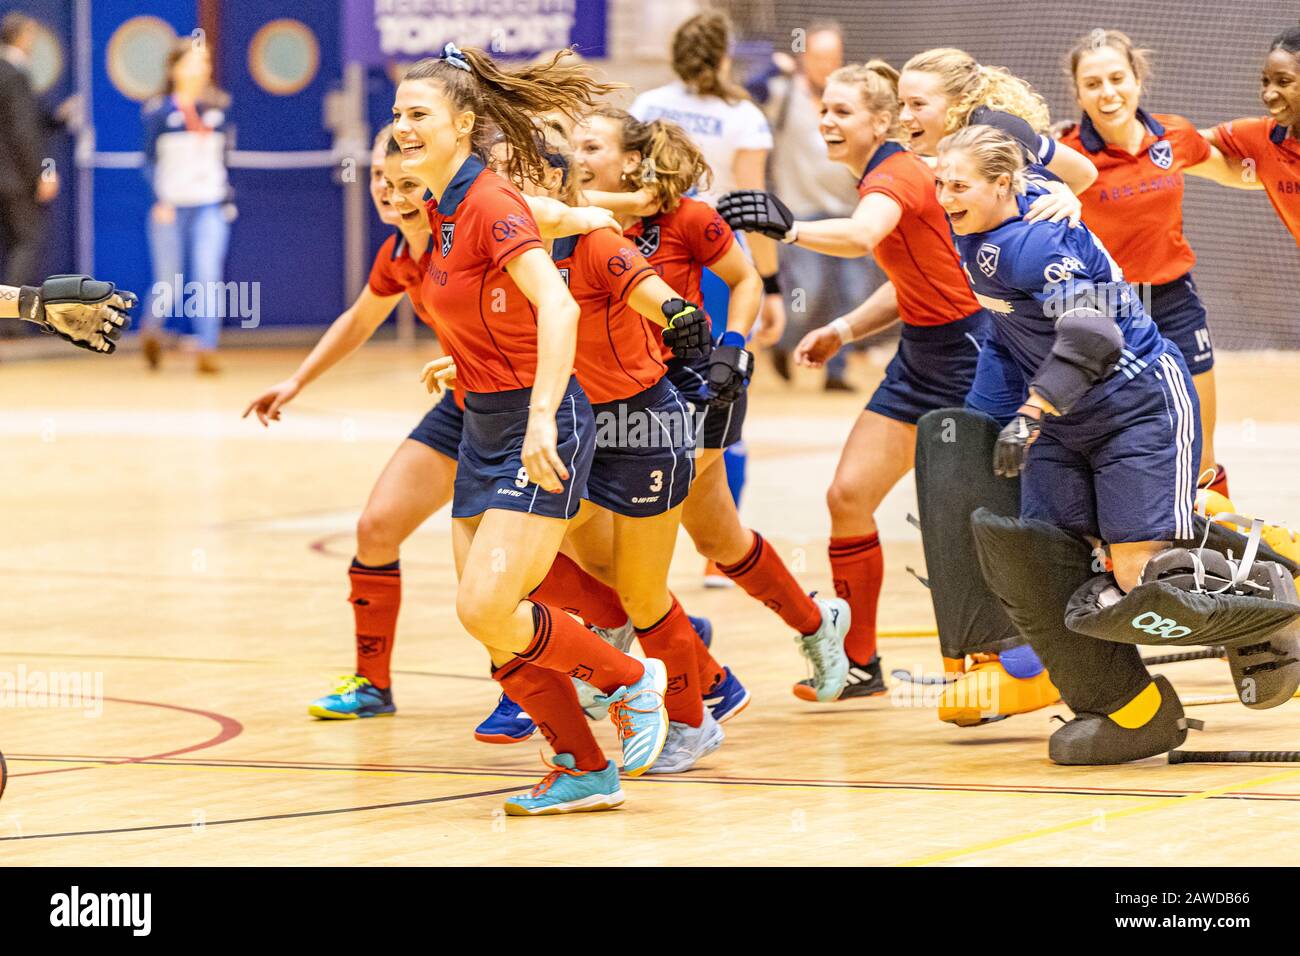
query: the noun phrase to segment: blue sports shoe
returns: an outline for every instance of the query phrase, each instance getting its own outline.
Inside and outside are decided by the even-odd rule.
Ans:
[[[704,703],[709,709],[713,717],[718,723],[722,723],[740,713],[750,703],[750,694],[735,676],[729,667],[724,667],[723,678],[703,696]]]
[[[323,719],[355,719],[391,715],[396,712],[391,689],[378,689],[366,678],[354,674],[341,676],[334,693],[318,698],[309,705],[309,715]]]
[[[643,661],[645,672],[641,679],[631,685],[621,687],[609,695],[598,695],[597,700],[606,707],[618,733],[623,753],[623,772],[633,777],[643,774],[653,765],[663,749],[669,731],[669,722],[665,705],[667,678],[665,665],[659,659],[649,658]]]
[[[713,628],[711,622],[708,618],[698,617],[687,615],[690,623],[693,628],[706,648],[710,648],[713,637]]]
[[[573,756],[566,753],[556,754],[554,763],[546,762],[552,771],[528,792],[507,798],[504,804],[506,815],[527,816],[555,814],[613,809],[624,802],[617,769],[611,760],[601,771],[576,771]]]
[[[530,738],[537,729],[536,725],[527,713],[523,712],[519,705],[503,692],[494,711],[475,728],[474,737],[481,742],[495,744],[510,744],[523,742]]]

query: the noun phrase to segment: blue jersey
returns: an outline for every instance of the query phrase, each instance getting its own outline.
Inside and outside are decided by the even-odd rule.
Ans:
[[[1072,228],[1065,222],[1026,223],[1023,217],[1037,192],[1031,187],[1031,195],[1018,197],[1019,214],[988,231],[953,238],[964,270],[980,304],[994,316],[996,334],[1027,382],[1033,379],[1051,352],[1055,337],[1055,322],[1081,295],[1091,293],[1098,309],[1115,320],[1123,335],[1124,347],[1115,371],[1087,392],[1075,407],[1082,407],[1116,390],[1154,362],[1164,349],[1164,340],[1144,310],[1134,288],[1124,280],[1121,270],[1094,235],[1083,224]]]

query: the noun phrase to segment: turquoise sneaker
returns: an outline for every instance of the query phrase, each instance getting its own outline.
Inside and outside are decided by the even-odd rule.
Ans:
[[[632,778],[645,773],[655,762],[663,748],[668,734],[669,722],[665,705],[665,694],[667,682],[666,668],[661,660],[649,658],[643,661],[645,672],[642,678],[632,685],[621,687],[609,695],[598,695],[597,700],[606,707],[618,733],[623,753],[623,772]]]
[[[391,715],[396,712],[391,689],[378,689],[366,678],[353,674],[341,676],[334,693],[318,698],[309,705],[308,711],[310,715],[323,719],[355,719]]]
[[[573,756],[566,753],[556,754],[554,763],[544,761],[551,770],[544,779],[527,793],[510,797],[504,802],[506,815],[529,816],[605,810],[616,808],[624,802],[617,769],[611,760],[602,771],[576,771]]]
[[[604,628],[592,625],[588,628],[607,643],[624,653],[628,653],[636,635],[634,627],[630,619],[618,628]],[[572,677],[579,699],[579,703],[589,719],[599,720],[606,716],[608,708],[598,700],[599,690],[586,682]]]
[[[811,688],[815,701],[836,700],[849,678],[849,661],[844,648],[844,642],[850,623],[850,607],[844,600],[836,598],[824,599],[813,597],[822,614],[822,624],[813,634],[796,636],[801,651],[813,666],[813,677],[797,686]],[[796,691],[797,696],[805,697]]]

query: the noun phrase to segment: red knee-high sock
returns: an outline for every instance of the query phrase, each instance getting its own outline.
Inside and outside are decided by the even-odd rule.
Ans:
[[[692,626],[691,631],[695,634],[694,649],[700,693],[705,694],[719,683],[724,678],[724,667],[713,658],[708,648]],[[674,603],[678,599],[673,595]]]
[[[848,657],[856,663],[863,664],[869,662],[876,652],[876,618],[878,601],[883,579],[883,557],[877,533],[864,536],[830,538],[829,555],[836,595],[849,603],[851,614],[851,625],[845,640],[845,647]]]
[[[493,671],[493,675],[505,691],[532,719],[556,752],[573,754],[577,769],[587,771],[604,769],[608,762],[591,732],[590,724],[581,709],[573,682],[562,673],[522,662],[518,658]]]
[[[517,656],[519,660],[587,681],[606,694],[637,681],[644,675],[644,665],[634,658],[617,650],[559,608],[533,601],[534,638],[530,646]]]
[[[791,627],[801,634],[810,634],[821,626],[821,612],[809,595],[803,590],[774,549],[756,532],[752,532],[754,541],[749,551],[738,563],[727,566],[719,565],[719,570],[726,576],[737,583],[745,592],[775,612]]]
[[[696,653],[701,646],[699,639],[678,601],[674,598],[668,613],[650,628],[637,630],[637,635],[646,654],[664,661],[668,676],[665,704],[670,720],[686,724],[692,727],[699,727],[703,719],[703,692]]]
[[[595,578],[562,553],[557,553],[552,567],[541,583],[529,596],[534,601],[559,607],[582,618],[586,623],[605,628],[616,628],[625,624],[628,618],[616,591]]]
[[[385,689],[391,685],[390,664],[401,597],[400,562],[376,567],[366,566],[355,560],[349,570],[351,585],[350,602],[354,608],[356,649],[356,673],[368,679],[377,688]]]
[[[1230,498],[1228,479],[1228,474],[1225,466],[1215,463],[1215,474],[1212,480],[1204,486],[1210,490],[1222,495],[1226,498]]]

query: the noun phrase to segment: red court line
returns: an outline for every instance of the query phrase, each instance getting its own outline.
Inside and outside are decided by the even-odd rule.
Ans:
[[[213,712],[164,703],[106,697],[105,701],[167,709],[201,716],[215,721],[219,727],[218,733],[208,739],[182,748],[140,757],[129,757],[105,761],[109,765],[118,765],[164,759],[211,748],[232,739],[243,732],[242,724],[233,718]],[[13,778],[85,770],[92,767],[68,767],[37,771],[9,775]]]
[[[796,786],[813,788],[914,789],[948,792],[1016,792],[1024,794],[1181,797],[1203,792],[1195,790],[1130,787],[1118,788],[1075,786],[1057,786],[1005,783],[962,784],[937,781],[899,781],[756,777],[742,778],[708,775],[653,778],[642,778],[642,782],[658,784],[742,785],[759,786]],[[211,767],[432,773],[534,777],[535,771],[519,768],[409,764],[381,764],[327,761],[285,761],[266,759],[247,760],[212,758],[201,761],[166,760],[151,758],[118,758],[75,755],[32,754],[9,754],[10,760],[75,760],[96,761],[107,764],[125,762],[154,762],[162,766],[207,766]],[[1288,802],[1300,800],[1300,792],[1278,791],[1233,791],[1216,799],[1229,799],[1241,797],[1262,798]]]

